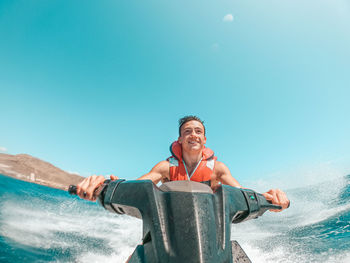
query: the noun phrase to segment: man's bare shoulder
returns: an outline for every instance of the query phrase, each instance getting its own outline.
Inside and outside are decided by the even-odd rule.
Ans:
[[[215,173],[224,173],[230,170],[228,168],[223,162],[217,161],[216,160],[214,169]]]
[[[164,161],[161,161],[155,165],[152,169],[152,171],[156,171],[161,173],[168,172],[169,170],[169,162],[166,160],[162,160]]]
[[[216,178],[216,180],[220,181],[221,183],[235,187],[240,187],[241,189],[241,186],[235,178],[233,178],[229,169],[224,163],[220,162],[217,161],[215,165],[214,171]]]
[[[169,171],[169,165],[168,161],[161,161],[154,166],[150,172],[137,179],[140,180],[150,180],[156,184],[161,180],[162,180],[167,177],[168,177]]]

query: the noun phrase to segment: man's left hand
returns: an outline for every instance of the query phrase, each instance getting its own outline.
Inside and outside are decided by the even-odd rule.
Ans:
[[[270,209],[270,211],[277,212],[279,212],[289,207],[290,203],[290,201],[282,190],[278,189],[272,189],[267,192],[262,194],[266,199],[267,200],[271,202],[272,204],[281,206],[283,208],[280,210],[274,209]]]

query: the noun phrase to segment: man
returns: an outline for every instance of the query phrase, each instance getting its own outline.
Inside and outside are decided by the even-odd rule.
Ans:
[[[197,116],[185,116],[179,120],[179,139],[171,145],[171,149],[172,157],[155,165],[150,172],[137,179],[140,180],[150,180],[154,183],[181,180],[189,180],[206,183],[214,190],[222,184],[228,185],[241,188],[241,186],[236,179],[233,178],[229,170],[225,164],[216,160],[213,151],[205,147],[206,140],[204,123]],[[106,179],[102,176],[93,175],[83,180],[77,187],[77,194],[84,199],[93,201],[97,198],[93,194],[96,188],[100,186]],[[281,211],[289,207],[290,202],[284,192],[278,189],[272,189],[262,195],[273,204],[282,206],[281,210],[270,210],[276,212]],[[118,179],[118,177],[111,175],[112,180]]]

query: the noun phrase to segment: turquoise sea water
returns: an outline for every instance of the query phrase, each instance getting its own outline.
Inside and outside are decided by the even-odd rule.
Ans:
[[[0,175],[0,262],[124,262],[141,240],[141,221],[127,216],[120,216],[108,212],[98,205],[70,196],[65,192],[26,182]],[[350,176],[344,176],[330,182],[326,182],[301,188],[289,190],[288,195],[292,201],[292,207],[283,213],[268,213],[259,219],[232,226],[232,239],[238,240],[241,245],[253,262],[350,262]]]

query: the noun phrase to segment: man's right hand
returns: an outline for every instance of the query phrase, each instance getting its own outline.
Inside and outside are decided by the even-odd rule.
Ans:
[[[95,201],[97,197],[94,194],[95,190],[100,186],[103,184],[106,179],[104,176],[100,175],[100,176],[93,175],[86,178],[81,182],[77,185],[77,195],[81,198],[86,200]],[[110,176],[110,180],[115,180],[120,179],[117,176],[111,175]]]

